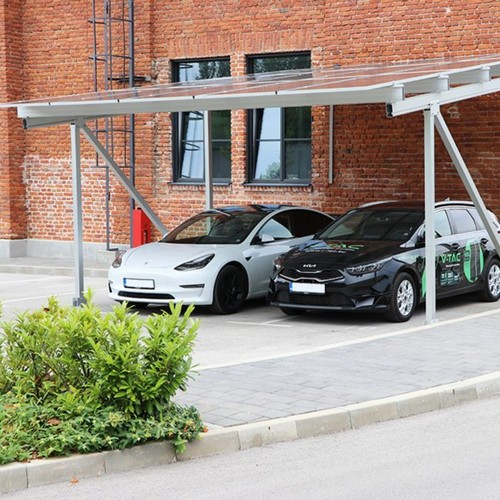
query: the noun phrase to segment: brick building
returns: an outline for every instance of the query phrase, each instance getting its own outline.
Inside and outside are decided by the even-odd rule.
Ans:
[[[443,1],[403,0],[169,0],[134,0],[134,54],[136,86],[285,69],[327,67],[500,53],[500,3],[496,0]],[[299,203],[336,213],[373,200],[423,197],[423,121],[421,112],[389,119],[382,105],[334,106],[332,135],[330,131],[330,108],[325,106],[293,109],[219,112],[215,117],[216,137],[214,144],[214,205],[245,203]],[[67,255],[73,237],[69,126],[65,125],[24,131],[13,109],[0,111],[0,256]],[[4,102],[94,91],[95,22],[95,6],[110,5],[119,10],[126,2],[115,0],[45,0],[0,0],[0,102]],[[204,207],[205,188],[199,162],[200,141],[196,113],[161,113],[135,117],[135,185],[168,228]],[[441,110],[486,204],[500,215],[500,187],[496,175],[500,154],[499,92],[446,106]],[[106,239],[113,244],[128,244],[130,227],[128,195],[112,176],[107,180],[105,169],[97,166],[91,148],[83,148],[83,217],[84,240],[89,253],[102,248]],[[466,198],[466,192],[443,146],[436,140],[436,198]],[[330,183],[330,137],[332,141],[333,177]],[[117,134],[117,152],[122,139]],[[115,129],[124,128],[118,120]]]

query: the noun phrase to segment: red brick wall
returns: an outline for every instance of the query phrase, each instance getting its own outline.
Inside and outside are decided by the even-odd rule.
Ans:
[[[16,239],[25,238],[27,234],[26,229],[25,191],[21,166],[23,161],[24,147],[22,125],[13,110],[0,110],[0,239]],[[19,100],[23,97],[23,54],[21,0],[1,0],[0,5],[0,102]]]
[[[169,82],[172,59],[230,56],[232,75],[245,74],[246,55],[311,50],[313,66],[348,65],[399,60],[499,53],[500,41],[500,3],[496,0],[445,1],[315,0],[180,0],[162,1],[136,0],[136,74],[151,76],[156,83]],[[423,197],[423,113],[391,119],[386,118],[383,106],[336,106],[334,116],[334,182],[328,186],[328,108],[314,108],[312,186],[291,188],[246,185],[246,160],[245,111],[232,111],[232,185],[215,187],[215,204],[276,202],[304,204],[336,213],[370,200]],[[92,65],[88,57],[92,53],[91,0],[4,1],[0,1],[0,65],[5,68],[0,81],[1,100],[68,94],[93,90]],[[2,111],[3,136],[0,140],[0,173],[9,172],[0,176],[0,238],[18,237],[72,239],[71,174],[68,125],[23,133],[16,118]],[[137,116],[136,157],[136,186],[169,228],[204,207],[204,187],[172,185],[171,119],[169,114]],[[500,152],[499,130],[500,102],[498,94],[448,106],[442,112],[487,204],[500,214],[500,194],[496,177]],[[84,145],[84,237],[86,241],[105,241],[105,171],[92,167],[93,153]],[[442,145],[436,140],[437,197],[462,197],[466,194]],[[114,242],[128,243],[128,196],[111,177],[111,229]],[[13,218],[13,206],[22,216]]]

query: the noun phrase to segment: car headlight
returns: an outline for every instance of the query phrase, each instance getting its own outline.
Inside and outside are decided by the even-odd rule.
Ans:
[[[273,268],[272,270],[273,274],[277,274],[283,269],[284,265],[284,254],[280,255],[273,260]]]
[[[207,266],[211,261],[214,258],[215,254],[209,254],[192,260],[179,265],[175,267],[175,270],[184,271],[201,269]]]
[[[372,273],[379,271],[388,261],[388,259],[383,260],[375,262],[361,265],[353,266],[346,268],[346,270],[349,274],[357,276],[365,274]]]
[[[117,252],[114,260],[111,265],[113,268],[117,268],[121,267],[122,263],[123,256],[125,253],[125,251],[123,250],[118,252]]]

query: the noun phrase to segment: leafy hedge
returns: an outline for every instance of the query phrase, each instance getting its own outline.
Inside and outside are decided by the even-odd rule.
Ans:
[[[186,442],[194,440],[204,428],[196,408],[180,407],[171,401],[178,389],[185,389],[192,363],[191,355],[199,324],[190,318],[192,306],[183,313],[181,305],[171,306],[170,313],[152,314],[145,320],[129,310],[125,304],[115,306],[111,312],[104,314],[92,301],[92,292],[87,292],[85,305],[79,308],[61,306],[55,298],[50,298],[46,307],[30,312],[21,313],[14,320],[0,324],[0,464],[40,457],[123,448],[151,440],[170,439],[177,451],[183,451]]]

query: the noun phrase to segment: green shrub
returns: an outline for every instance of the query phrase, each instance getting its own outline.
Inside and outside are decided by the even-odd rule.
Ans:
[[[183,313],[181,305],[171,306],[170,313],[152,314],[145,321],[136,313],[131,313],[125,304],[115,306],[110,313],[104,314],[92,301],[92,293],[87,292],[85,305],[79,308],[61,306],[55,298],[50,298],[45,308],[20,314],[12,321],[1,323],[0,335],[0,464],[34,457],[122,448],[154,439],[170,439],[178,451],[182,451],[186,442],[195,439],[203,427],[198,413],[193,407],[183,408],[171,402],[177,390],[185,388],[192,365],[192,350],[199,324],[190,318],[192,306]]]

